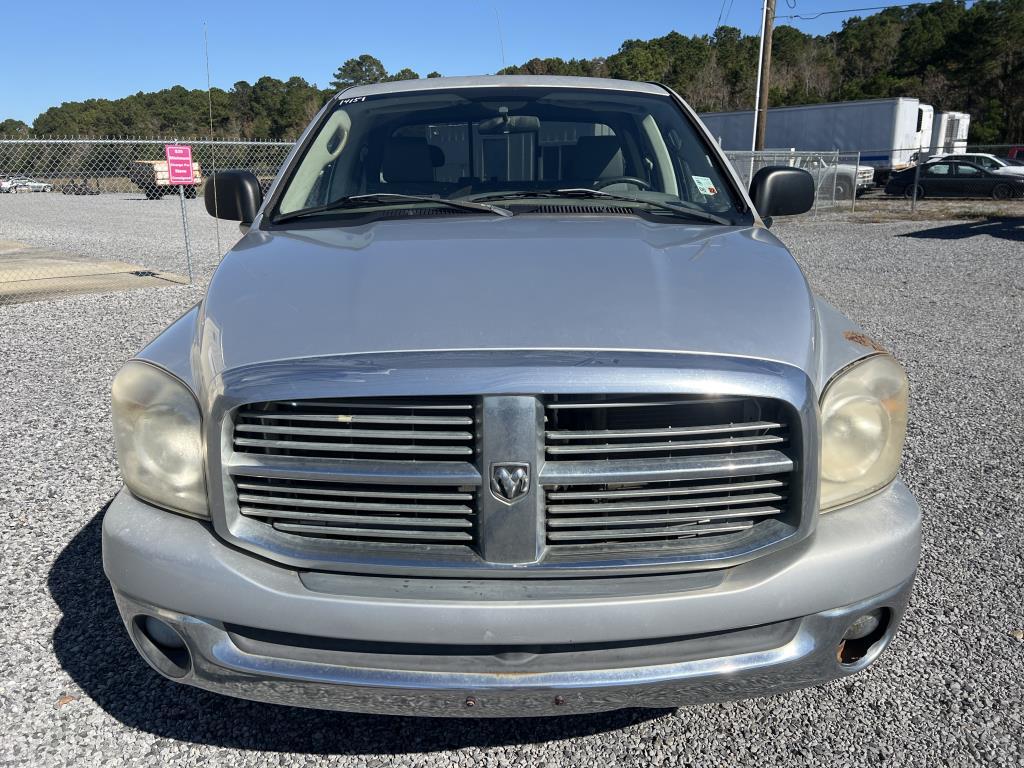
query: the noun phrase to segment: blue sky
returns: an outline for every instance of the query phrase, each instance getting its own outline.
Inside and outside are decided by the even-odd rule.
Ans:
[[[759,27],[761,0],[574,0],[504,0],[391,0],[387,2],[269,2],[265,0],[231,2],[180,0],[170,3],[143,0],[88,3],[53,0],[47,3],[5,2],[0,38],[6,64],[0,77],[0,118],[13,117],[30,123],[42,110],[65,101],[118,97],[180,84],[192,89],[206,87],[202,24],[208,24],[212,83],[226,89],[239,80],[253,81],[264,74],[283,79],[295,74],[326,88],[335,69],[345,60],[365,52],[378,56],[391,72],[407,66],[423,74],[435,69],[446,75],[491,73],[502,67],[496,11],[500,21],[505,61],[511,65],[537,56],[590,57],[614,53],[623,39],[657,37],[674,29],[683,34],[710,33],[722,11],[728,23],[754,34]],[[808,15],[824,10],[887,4],[844,0],[796,0],[795,12],[780,0],[778,14],[800,13]],[[839,28],[845,15],[836,14],[809,21],[789,22],[812,34]]]

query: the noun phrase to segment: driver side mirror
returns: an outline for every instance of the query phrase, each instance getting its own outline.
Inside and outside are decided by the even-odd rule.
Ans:
[[[245,226],[252,222],[262,203],[262,191],[257,177],[252,172],[241,170],[228,170],[212,174],[205,184],[204,200],[207,211],[210,215],[222,219],[242,222]]]
[[[784,166],[767,166],[757,171],[750,185],[749,193],[755,207],[761,217],[768,223],[771,217],[778,215],[794,215],[806,212],[814,206],[815,184],[812,175],[805,170]]]

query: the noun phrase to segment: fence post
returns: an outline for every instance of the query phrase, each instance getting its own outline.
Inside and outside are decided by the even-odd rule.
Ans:
[[[839,159],[839,155],[838,151],[834,154],[832,167],[833,173],[833,183],[830,208],[834,208],[836,205],[836,192],[838,175]],[[855,174],[854,185],[856,184],[856,172]]]
[[[917,196],[919,185],[919,180],[921,163],[920,150],[919,152],[915,168],[913,187],[913,191],[911,201],[911,213],[915,213],[916,209]]]
[[[188,279],[190,286],[193,281],[193,274],[191,258],[189,232],[186,211],[184,189],[183,185],[178,186],[184,237],[186,256]]]
[[[857,190],[856,186],[859,180],[859,175],[861,154],[858,150],[855,163],[855,187],[854,187],[851,200],[851,214],[855,212],[857,196]]]

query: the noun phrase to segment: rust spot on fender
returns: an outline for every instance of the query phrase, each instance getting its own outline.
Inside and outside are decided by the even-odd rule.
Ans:
[[[878,352],[889,352],[886,348],[878,342],[861,332],[849,330],[843,333],[845,339],[851,342]]]

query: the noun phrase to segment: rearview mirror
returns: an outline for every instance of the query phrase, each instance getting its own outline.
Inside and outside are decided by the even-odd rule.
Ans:
[[[805,170],[784,166],[768,166],[757,171],[750,185],[749,194],[758,213],[764,219],[779,215],[794,215],[804,213],[813,207],[815,195],[815,184],[812,175]]]
[[[478,133],[484,135],[538,132],[540,128],[540,119],[535,116],[515,116],[501,115],[481,122],[478,126]]]
[[[212,174],[205,184],[204,200],[207,211],[210,215],[222,219],[241,222],[246,225],[252,222],[262,203],[262,191],[257,177],[249,171],[239,170],[227,170]]]

